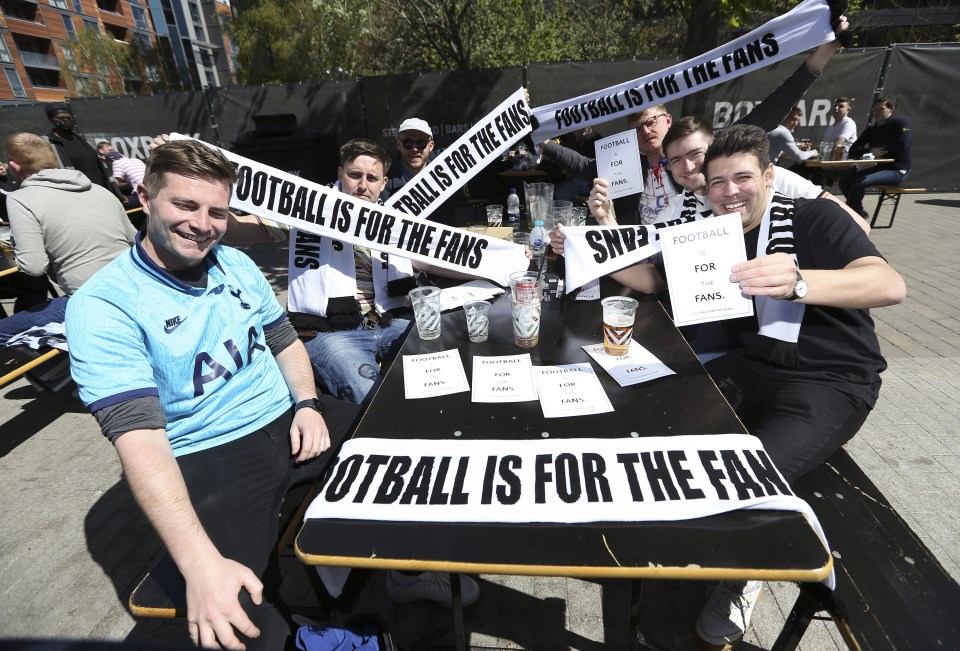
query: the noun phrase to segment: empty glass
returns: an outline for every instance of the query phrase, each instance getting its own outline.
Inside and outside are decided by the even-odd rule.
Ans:
[[[466,317],[468,336],[471,342],[476,343],[481,343],[487,341],[489,333],[489,311],[491,304],[487,301],[472,301],[465,303],[464,308]]]
[[[486,205],[487,222],[487,226],[491,228],[495,227],[499,227],[502,225],[503,205]]]
[[[420,338],[425,341],[437,339],[441,333],[441,316],[440,297],[441,289],[437,287],[419,287],[408,292],[415,318]]]

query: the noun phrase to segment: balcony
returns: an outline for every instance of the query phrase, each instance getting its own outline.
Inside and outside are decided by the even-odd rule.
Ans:
[[[0,7],[7,18],[33,23],[43,24],[42,16],[38,6],[37,0],[0,0]]]
[[[21,51],[20,55],[22,62],[25,67],[46,69],[51,70],[60,70],[59,61],[55,55],[32,52]]]
[[[97,0],[97,7],[102,11],[109,12],[117,14],[121,14],[122,4],[119,0]]]
[[[104,21],[104,27],[108,35],[110,35],[114,40],[125,43],[129,43],[129,30],[124,26],[110,24]]]

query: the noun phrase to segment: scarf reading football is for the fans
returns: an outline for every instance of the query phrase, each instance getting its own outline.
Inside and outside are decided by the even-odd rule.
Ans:
[[[532,109],[535,125],[534,140],[539,141],[582,128],[599,124],[681,98],[751,72],[833,40],[835,36],[831,25],[834,0],[806,0],[788,12],[770,21],[747,34],[699,56],[654,73],[610,87]]]

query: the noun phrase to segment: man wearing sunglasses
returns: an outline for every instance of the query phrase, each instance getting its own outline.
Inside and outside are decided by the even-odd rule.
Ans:
[[[408,118],[401,123],[396,137],[397,155],[393,159],[389,167],[388,180],[382,197],[384,201],[397,192],[428,165],[435,156],[435,143],[430,125],[424,120],[419,118]],[[427,219],[447,225],[456,225],[454,200],[452,198],[437,206]]]
[[[419,118],[408,118],[402,122],[398,130],[396,141],[398,153],[390,167],[389,180],[386,188],[391,194],[396,192],[424,168],[430,161],[435,145],[430,126],[426,121]]]

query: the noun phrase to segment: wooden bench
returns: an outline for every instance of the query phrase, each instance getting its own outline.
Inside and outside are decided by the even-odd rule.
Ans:
[[[21,363],[16,359],[12,357],[5,359],[2,369],[6,370],[8,364],[12,366],[18,363],[20,364],[14,367],[0,377],[0,387],[4,386],[59,355],[63,352],[56,348],[45,351],[31,360]]]
[[[892,185],[878,185],[879,193],[878,202],[874,211],[871,222],[871,228],[883,229],[892,227],[899,204],[901,196],[905,194],[912,194],[925,193],[927,188],[909,188]],[[877,226],[876,223],[881,209],[885,201],[890,200],[893,202],[893,209],[888,223],[883,226]]]
[[[166,558],[161,557],[157,564],[152,567],[132,592],[128,600],[128,606],[132,614],[142,617],[153,618],[184,618],[186,614],[186,587],[182,575],[176,570],[176,566]],[[304,513],[322,486],[319,480],[311,484],[304,484],[293,487],[285,495],[279,518],[281,531],[275,550],[278,555],[290,546],[300,527]],[[302,566],[315,589],[321,584],[313,568]],[[158,566],[164,568],[158,571]]]
[[[800,597],[775,648],[792,648],[790,643],[800,639],[814,613],[824,610],[830,614],[850,649],[919,650],[956,648],[960,643],[960,619],[957,615],[960,602],[960,587],[848,454],[843,449],[819,467],[796,482],[793,487],[797,495],[809,503],[819,519],[834,555],[837,589],[833,594],[822,586],[802,586]]]

